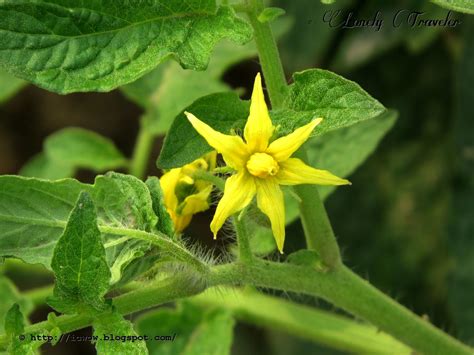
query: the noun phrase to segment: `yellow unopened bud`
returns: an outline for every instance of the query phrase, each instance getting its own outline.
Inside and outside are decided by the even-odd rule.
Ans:
[[[270,155],[266,153],[254,153],[247,162],[246,166],[248,171],[254,176],[261,178],[265,178],[269,176],[273,176],[277,174],[279,170],[279,166],[276,160]]]

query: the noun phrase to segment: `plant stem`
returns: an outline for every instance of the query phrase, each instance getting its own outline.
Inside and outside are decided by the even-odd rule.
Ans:
[[[153,134],[149,133],[142,119],[141,121],[139,133],[136,141],[132,158],[130,165],[130,173],[140,179],[144,179],[150,155],[153,145],[154,138],[155,138]]]
[[[234,224],[237,236],[239,255],[239,260],[244,263],[248,263],[252,262],[253,258],[252,250],[251,250],[249,238],[248,230],[247,226],[245,222],[245,214],[246,210],[245,209],[238,215],[234,215],[233,220],[234,218]]]
[[[394,301],[344,266],[326,273],[318,272],[313,268],[265,261],[255,258],[251,264],[236,263],[213,267],[207,274],[197,273],[193,276],[187,275],[176,275],[171,279],[158,282],[114,298],[114,304],[122,315],[145,309],[179,298],[198,294],[206,288],[219,285],[244,284],[305,294],[323,298],[343,309],[370,322],[383,331],[388,333],[423,354],[445,355],[472,354],[474,351]],[[82,316],[65,316],[57,317],[57,323],[65,333],[91,325],[92,319]],[[25,334],[51,329],[48,322],[42,322],[26,327]],[[0,336],[0,348],[5,347],[7,343],[6,336]]]
[[[317,186],[313,185],[295,185],[294,190],[300,199],[299,208],[306,241],[308,249],[314,249],[319,253],[322,260],[325,265],[330,268],[336,267],[342,263],[339,248],[330,222],[323,203],[320,197]],[[307,155],[303,146],[298,152],[299,158],[307,162]]]
[[[334,270],[326,273],[317,272],[314,268],[263,261],[256,258],[252,264],[243,266],[235,265],[223,265],[215,275],[220,282],[227,283],[231,281],[240,284],[251,284],[256,286],[306,294],[323,298],[337,306],[361,318],[366,320],[423,354],[443,355],[472,354],[473,350],[435,327],[427,321],[419,317],[378,290],[343,265]]]
[[[206,306],[214,307],[218,306],[230,310],[240,320],[267,328],[274,329],[316,342],[328,345],[329,347],[345,351],[369,354],[388,354],[407,355],[411,354],[411,349],[374,327],[334,314],[330,312],[292,303],[283,299],[262,294],[253,290],[247,290],[243,291],[235,288],[225,287],[212,288],[190,299],[194,302]]]
[[[246,0],[249,8],[247,14],[254,31],[254,38],[258,50],[259,58],[263,73],[268,92],[273,109],[283,106],[286,97],[287,89],[287,85],[277,46],[269,22],[262,23],[258,20],[258,16],[264,8],[263,0]]]

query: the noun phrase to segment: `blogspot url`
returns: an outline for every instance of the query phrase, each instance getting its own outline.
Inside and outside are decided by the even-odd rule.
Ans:
[[[59,336],[35,334],[19,335],[19,341],[42,342],[58,343],[65,342],[90,342],[103,341],[128,342],[151,341],[174,341],[176,337],[176,333],[171,335],[116,335],[112,334],[94,335],[86,335],[64,334]]]

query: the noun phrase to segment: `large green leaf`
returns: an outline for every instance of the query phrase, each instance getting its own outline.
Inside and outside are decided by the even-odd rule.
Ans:
[[[385,111],[384,106],[373,98],[356,83],[346,79],[332,72],[320,69],[309,69],[293,75],[294,82],[290,87],[289,95],[286,102],[286,108],[272,112],[272,119],[278,127],[278,135],[286,135],[317,117],[323,117],[323,121],[315,130],[313,135],[319,136],[331,131],[350,126],[375,117]]]
[[[102,238],[106,248],[107,260],[112,272],[112,283],[119,281],[124,268],[133,260],[144,255],[145,251],[149,249],[149,243],[120,236],[120,229],[135,229],[151,232],[155,230],[158,220],[154,212],[150,194],[145,184],[135,177],[116,173],[110,173],[104,176],[98,176],[94,185],[83,184],[73,179],[50,181],[12,176],[0,176],[0,255],[20,258],[29,263],[40,263],[49,268],[55,245],[66,225],[70,213],[81,191],[90,192],[97,210],[99,227],[114,228],[113,234],[102,232]]]
[[[54,251],[51,266],[55,274],[55,286],[53,295],[47,302],[57,310],[64,313],[77,313],[86,312],[92,309],[100,311],[105,309],[106,305],[103,297],[109,288],[110,271],[106,259],[105,251],[97,224],[97,214],[92,200],[88,192],[82,192],[79,197],[70,215],[63,233],[57,242]]]
[[[368,157],[376,148],[379,142],[392,127],[398,115],[396,111],[389,110],[384,113],[371,120],[365,121],[347,128],[338,130],[310,139],[305,146],[308,153],[309,165],[322,169],[330,171],[338,176],[347,177],[357,169]],[[298,202],[294,197],[289,194],[285,194],[286,214],[286,223],[288,224],[294,221],[299,214],[298,206]],[[325,199],[335,190],[335,186],[318,186],[322,200]]]
[[[167,57],[172,56],[178,60],[183,67],[201,70],[205,68],[214,45],[221,39],[226,37],[241,44],[251,39],[251,29],[248,24],[236,16],[232,9],[226,6],[217,7],[214,0],[169,0],[165,4],[157,0],[153,0],[136,3],[125,0],[110,0],[102,1],[86,0],[79,2],[67,0],[30,1],[24,0],[7,0],[0,3],[0,64],[16,76],[23,78],[49,90],[61,93],[80,91],[107,91],[135,80],[155,67]]]
[[[137,320],[137,327],[140,334],[167,336],[171,338],[166,341],[158,341],[151,339],[147,343],[150,354],[170,355],[174,354],[191,355],[198,355],[202,354],[213,355],[221,355],[230,354],[233,335],[234,320],[230,311],[219,309],[204,310],[189,303],[183,303],[177,310],[162,309],[145,315]]]
[[[206,153],[213,150],[200,135],[196,132],[182,111],[175,119],[166,137],[157,163],[161,168],[165,169],[182,166],[200,157]],[[248,103],[240,100],[235,93],[221,93],[206,96],[197,100],[190,106],[186,110],[192,113],[215,129],[223,133],[229,133],[232,128],[240,129],[244,125],[248,115]]]
[[[470,0],[430,0],[434,3],[445,8],[461,12],[470,14],[474,14],[474,3]]]
[[[131,323],[116,312],[102,314],[93,322],[94,334],[98,339],[95,344],[95,347],[98,355],[120,354],[141,355],[149,354],[144,339],[140,340]],[[115,336],[119,336],[119,339],[109,339]],[[153,331],[150,335],[155,333]]]
[[[74,167],[66,163],[66,164],[51,160],[43,151],[34,156],[23,166],[19,172],[19,175],[27,177],[33,177],[45,179],[54,180],[70,177],[74,176],[75,172]]]
[[[0,68],[0,104],[7,101],[11,97],[19,91],[22,87],[26,85],[26,82],[20,79],[18,79],[6,72]]]

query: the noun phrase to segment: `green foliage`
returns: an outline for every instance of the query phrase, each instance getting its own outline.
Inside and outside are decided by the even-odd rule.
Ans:
[[[8,311],[14,304],[18,304],[22,313],[27,314],[32,310],[33,306],[30,301],[26,298],[22,296],[14,284],[4,275],[0,275],[0,293],[2,296],[2,301],[0,304],[0,320],[3,320]],[[3,321],[0,321],[0,334],[5,333],[4,325]]]
[[[11,355],[36,355],[36,350],[41,344],[41,342],[31,342],[29,339],[23,340],[18,337],[23,334],[25,325],[24,317],[20,309],[19,305],[15,303],[8,311],[5,316],[5,334],[9,337],[10,343],[8,349],[8,353]]]
[[[98,2],[90,0],[82,1],[79,5],[66,0],[44,1],[9,1],[0,3],[0,27],[4,32],[0,46],[0,63],[10,72],[49,90],[61,93],[80,91],[107,91],[135,80],[152,69],[169,56],[175,57],[183,67],[201,70],[205,68],[214,45],[222,38],[227,37],[241,44],[251,39],[251,30],[247,23],[236,16],[230,7],[223,6],[217,7],[213,0],[169,0],[165,6],[157,2],[145,2],[138,7],[126,0]]]
[[[286,104],[287,108],[272,112],[272,119],[278,127],[278,135],[286,135],[315,118],[322,117],[323,121],[314,131],[314,136],[319,136],[334,130],[350,126],[375,117],[385,111],[384,106],[374,99],[357,84],[329,71],[318,69],[310,69],[293,75],[294,82],[290,87],[289,95]]]
[[[126,159],[122,154],[115,146],[112,141],[99,135],[99,134],[79,128],[66,128],[49,136],[45,142],[45,153],[50,159],[63,165],[70,165],[76,168],[84,168],[99,171],[124,167],[126,163]]]
[[[98,337],[95,346],[98,355],[119,354],[141,355],[148,354],[148,351],[144,340],[139,340],[138,336],[130,322],[122,317],[118,312],[111,312],[109,313],[104,313],[97,317],[93,324],[94,332],[94,336]],[[124,337],[126,341],[121,341],[120,339],[112,340],[104,337],[108,337],[117,336]]]
[[[51,180],[55,180],[74,176],[75,170],[73,166],[66,163],[64,164],[56,161],[52,161],[44,152],[40,152],[29,160],[22,168],[19,173],[19,175],[27,177],[33,177],[46,179]]]
[[[434,3],[445,8],[469,14],[474,14],[474,4],[472,1],[468,0],[430,0]]]
[[[51,306],[62,313],[79,313],[86,312],[91,309],[100,311],[105,309],[105,303],[103,298],[109,286],[110,273],[106,259],[105,250],[102,243],[100,231],[97,226],[97,216],[93,202],[89,194],[83,191],[79,197],[70,215],[63,233],[57,242],[54,251],[51,266],[55,274],[55,281],[54,296],[47,301]]]
[[[4,103],[18,92],[22,88],[27,84],[22,79],[18,79],[6,72],[0,68],[0,104]]]
[[[94,185],[83,184],[71,179],[61,180],[57,182],[9,176],[0,176],[0,247],[1,255],[17,257],[29,263],[40,263],[49,268],[55,245],[67,223],[70,214],[81,191],[89,192],[97,209],[99,227],[108,227],[107,231],[102,232],[102,239],[106,249],[107,260],[112,273],[111,283],[119,282],[124,269],[134,260],[144,255],[150,248],[151,243],[122,236],[120,230],[127,229],[152,232],[161,227],[153,209],[152,199],[146,184],[132,176],[115,173],[110,173],[104,176],[98,176]]]
[[[115,146],[112,141],[96,133],[80,128],[74,128],[73,127],[63,129],[51,135],[45,140],[44,147],[44,151],[31,159],[22,169],[20,174],[25,176],[49,179],[57,179],[74,176],[77,169],[88,169],[99,172],[111,169],[121,168],[127,166],[127,160]]]
[[[152,206],[155,213],[158,218],[159,223],[157,227],[158,230],[168,236],[174,236],[174,226],[170,216],[166,209],[164,202],[164,197],[163,192],[161,188],[159,179],[156,177],[150,177],[146,180],[146,184],[149,190],[152,201]]]
[[[92,187],[81,183],[75,180],[69,179],[53,182],[13,176],[0,176],[0,251],[3,256],[11,256],[19,258],[28,263],[40,263],[49,268],[54,246],[62,233],[75,202],[81,190],[91,191]]]
[[[173,341],[159,341],[151,339],[147,344],[150,354],[170,355],[172,354],[195,355],[205,354],[214,355],[221,355],[230,354],[230,349],[232,343],[234,320],[230,312],[222,309],[212,309],[204,310],[189,303],[182,303],[176,310],[164,309],[149,313],[137,320],[137,326],[140,334],[152,337],[157,335],[162,336],[169,336],[173,337]]]
[[[180,113],[175,119],[166,137],[157,163],[159,167],[166,169],[182,166],[192,161],[213,150],[200,135],[196,132],[187,119],[184,113]],[[248,115],[249,106],[247,102],[241,101],[235,93],[222,93],[209,95],[196,100],[192,105],[186,108],[187,111],[192,113],[201,120],[220,132],[229,134],[232,128],[241,129],[245,123]]]

